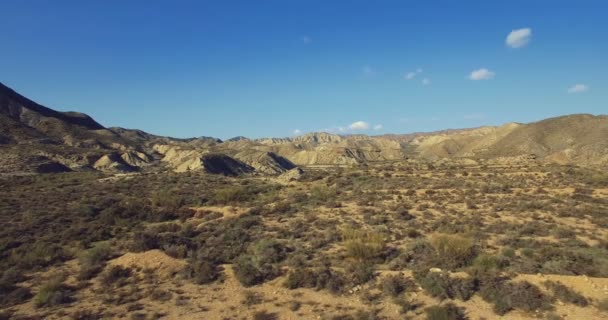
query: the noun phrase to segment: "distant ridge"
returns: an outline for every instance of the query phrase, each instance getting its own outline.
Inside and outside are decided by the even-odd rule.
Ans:
[[[279,175],[298,166],[327,165],[355,165],[370,162],[416,159],[431,161],[446,159],[468,159],[472,161],[517,158],[582,165],[608,165],[608,115],[576,114],[550,118],[528,124],[514,123],[465,129],[451,129],[432,132],[372,136],[362,135],[341,135],[324,132],[313,132],[293,137],[250,139],[240,136],[223,141],[217,138],[203,136],[194,138],[180,139],[155,135],[141,130],[115,127],[106,128],[87,115],[75,112],[59,112],[36,103],[0,83],[0,173],[29,172],[60,172],[68,170],[135,171],[150,169],[178,171],[203,170],[210,173],[231,175],[252,174]]]

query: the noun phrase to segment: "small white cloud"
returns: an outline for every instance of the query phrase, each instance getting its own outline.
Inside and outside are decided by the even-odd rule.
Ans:
[[[568,88],[567,92],[572,94],[577,93],[581,93],[585,92],[589,90],[589,86],[588,86],[584,84],[576,84],[569,88]]]
[[[429,78],[425,78],[422,80],[422,84],[425,85],[429,85],[431,84],[431,80]]]
[[[312,38],[308,36],[304,35],[306,36],[302,36],[301,39],[302,43],[307,44],[311,43],[312,42]]]
[[[530,28],[521,28],[523,29],[512,30],[508,35],[505,41],[508,46],[514,48],[520,48],[525,46],[531,41],[532,32]]]
[[[423,72],[424,71],[420,68],[419,68],[415,71],[406,73],[404,76],[404,77],[406,80],[410,80],[414,79],[417,75]]]
[[[414,72],[410,72],[408,73],[403,77],[407,80],[410,80],[414,78],[416,78],[414,77],[418,74]]]
[[[296,129],[292,131],[293,135],[299,135],[303,132],[299,129]]]
[[[487,80],[491,79],[495,77],[495,73],[485,68],[483,68],[476,70],[472,71],[469,77],[470,80],[476,80],[474,81],[481,80]]]
[[[354,130],[368,130],[370,126],[367,122],[362,121],[359,121],[355,122],[350,125],[349,124],[349,129]]]
[[[382,124],[378,124],[374,126],[373,129],[375,130],[379,130],[383,129],[383,125]]]

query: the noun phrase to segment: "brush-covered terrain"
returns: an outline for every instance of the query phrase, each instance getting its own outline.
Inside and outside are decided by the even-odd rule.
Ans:
[[[295,169],[281,176],[242,175],[231,177],[196,171],[177,173],[171,171],[119,174],[92,171],[0,177],[0,319],[476,319],[606,319],[608,313],[608,175],[600,170],[521,159],[517,162],[404,160],[335,167]]]

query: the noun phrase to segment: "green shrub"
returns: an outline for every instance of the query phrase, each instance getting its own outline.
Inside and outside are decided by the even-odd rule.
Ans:
[[[210,283],[218,279],[221,274],[218,267],[204,260],[198,259],[193,258],[183,272],[186,277],[192,279],[194,283],[201,284],[205,284]]]
[[[368,231],[346,228],[341,232],[344,245],[349,256],[359,261],[368,261],[379,257],[384,253],[385,245],[384,237],[380,234]]]
[[[562,284],[562,283],[549,280],[545,280],[542,284],[553,293],[553,298],[567,303],[571,303],[582,307],[586,307],[589,303],[587,299],[584,296]]]
[[[527,312],[531,312],[537,310],[551,310],[550,299],[543,294],[539,288],[526,281],[518,282],[511,282],[504,278],[495,276],[491,277],[489,276],[480,280],[481,284],[479,293],[484,300],[494,304],[494,310],[496,314],[503,315],[514,309],[519,309]]]
[[[608,298],[604,298],[599,300],[597,306],[599,310],[604,312],[608,312]]]
[[[396,297],[409,288],[413,286],[412,282],[406,278],[402,273],[398,275],[389,275],[383,278],[380,285],[383,292],[388,295],[392,297]]]
[[[446,303],[448,304],[442,305],[432,306],[425,309],[426,316],[428,320],[462,320],[466,319],[463,308],[458,307],[451,303]]]
[[[151,196],[151,201],[154,206],[158,207],[163,210],[171,211],[175,213],[184,205],[185,201],[176,191],[167,190],[163,190],[155,193]]]
[[[487,254],[481,254],[475,258],[473,262],[472,269],[474,269],[474,272],[488,273],[489,272],[495,272],[503,269],[509,265],[509,261],[507,257],[503,256],[495,256]]]
[[[454,299],[456,298],[465,301],[469,300],[475,293],[478,289],[478,284],[475,278],[453,278],[449,276],[449,274],[441,272],[423,272],[419,271],[414,274],[417,281],[422,288],[431,296],[440,299]]]
[[[243,299],[242,304],[247,306],[251,306],[259,304],[263,302],[263,298],[262,295],[256,292],[250,291],[245,291],[243,295]]]
[[[273,313],[270,313],[266,311],[256,311],[253,316],[253,320],[277,320],[278,318],[277,314]]]
[[[394,297],[393,302],[394,303],[400,307],[400,313],[404,314],[408,312],[416,310],[419,306],[420,305],[416,303],[409,299],[405,297]]]
[[[39,308],[40,307],[50,307],[71,302],[72,300],[72,290],[62,282],[65,280],[65,276],[56,276],[51,279],[42,285],[37,293],[34,298],[34,305]]]
[[[355,262],[357,263],[352,263],[347,266],[345,272],[348,276],[351,284],[353,285],[357,285],[361,284],[366,283],[374,278],[375,276],[374,264],[370,262]]]
[[[103,243],[96,246],[81,253],[78,258],[80,266],[80,271],[77,279],[90,279],[94,276],[101,271],[105,264],[105,261],[109,258],[111,253],[110,247],[107,243]]]
[[[252,286],[274,278],[280,274],[280,270],[276,264],[281,261],[286,257],[286,248],[275,240],[263,239],[251,245],[248,249],[248,254],[242,255],[236,260],[233,266],[236,278],[245,286]]]
[[[326,289],[333,293],[339,293],[343,291],[345,283],[344,276],[340,273],[333,270],[328,266],[321,266],[323,267],[311,268],[297,268],[289,272],[286,281],[284,282],[284,286],[290,289],[303,288]]]
[[[315,204],[325,204],[331,200],[335,200],[336,196],[337,196],[337,192],[335,188],[331,188],[323,185],[319,185],[312,187],[310,193],[309,200]]]
[[[473,260],[476,256],[476,250],[474,240],[471,238],[463,235],[453,234],[433,234],[430,238],[430,243],[436,251],[437,257],[437,262],[440,263],[439,267],[453,269],[470,265]]]
[[[125,285],[128,281],[132,274],[131,269],[117,265],[109,268],[101,277],[101,284],[104,286],[113,286],[120,287]]]

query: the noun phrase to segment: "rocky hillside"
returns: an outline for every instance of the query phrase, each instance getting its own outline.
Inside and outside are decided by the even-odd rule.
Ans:
[[[529,124],[509,123],[502,126],[449,130],[428,133],[396,134],[377,136],[312,133],[289,138],[250,139],[240,136],[225,141],[210,137],[183,139],[159,136],[139,130],[119,128],[106,128],[85,114],[73,112],[59,112],[36,103],[0,83],[0,173],[43,172],[78,170],[95,170],[124,172],[144,170],[172,170],[179,172],[198,170],[229,175],[250,174],[279,175],[298,166],[331,165],[347,165],[418,158],[431,160],[446,159],[472,159],[523,158],[584,165],[608,165],[608,116],[597,116],[582,114],[552,118]]]

